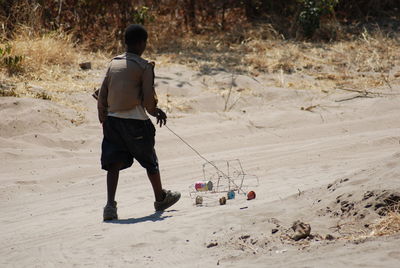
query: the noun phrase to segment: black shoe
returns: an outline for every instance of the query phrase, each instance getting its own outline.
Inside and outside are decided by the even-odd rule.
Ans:
[[[156,211],[162,211],[172,206],[173,205],[180,199],[181,195],[180,193],[175,191],[175,192],[163,190],[165,194],[165,197],[163,201],[158,202],[156,201],[154,202],[154,206]]]
[[[103,220],[105,221],[116,220],[118,219],[117,210],[117,203],[115,200],[113,204],[108,204],[104,207],[103,216]]]

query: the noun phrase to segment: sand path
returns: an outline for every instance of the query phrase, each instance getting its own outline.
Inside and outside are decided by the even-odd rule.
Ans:
[[[230,111],[224,111],[224,99],[220,94],[221,87],[230,88],[231,74],[220,71],[208,75],[200,74],[183,66],[171,66],[158,69],[158,93],[165,106],[168,93],[169,120],[168,125],[209,160],[223,160],[240,159],[246,172],[258,176],[260,185],[254,188],[258,198],[249,202],[242,195],[223,206],[217,205],[220,193],[207,198],[208,206],[195,207],[189,194],[191,185],[202,177],[202,160],[166,128],[157,129],[157,148],[164,186],[182,192],[182,200],[171,209],[161,214],[154,214],[152,192],[143,169],[137,165],[121,173],[117,194],[120,221],[102,223],[102,208],[105,203],[105,173],[99,167],[101,132],[97,119],[95,103],[91,96],[80,94],[74,96],[87,107],[87,121],[78,127],[70,123],[69,116],[74,112],[48,101],[32,99],[0,98],[0,177],[1,225],[0,244],[0,267],[160,267],[244,267],[250,264],[254,267],[398,267],[400,261],[399,236],[373,238],[351,241],[344,239],[329,241],[323,239],[297,244],[279,240],[279,235],[297,219],[310,223],[314,234],[341,236],[333,227],[339,222],[356,221],[357,217],[335,217],[323,210],[335,203],[338,194],[353,195],[347,198],[357,203],[368,190],[400,190],[400,121],[400,86],[381,90],[385,95],[372,98],[356,98],[342,102],[356,93],[340,91],[333,93],[265,87],[262,76],[256,80],[244,75],[237,76],[229,104],[240,98]],[[366,209],[364,221],[373,220],[378,217],[372,209]],[[270,233],[277,224],[281,228],[276,235]],[[326,188],[331,182],[336,187],[334,192]],[[214,247],[206,248],[212,242],[219,243]],[[312,106],[311,111],[300,110]]]

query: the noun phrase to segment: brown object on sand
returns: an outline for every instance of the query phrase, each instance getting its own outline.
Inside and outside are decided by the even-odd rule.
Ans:
[[[296,241],[306,238],[310,235],[311,230],[311,226],[298,220],[294,222],[291,228],[293,229],[295,233],[290,238]]]
[[[335,240],[335,237],[330,234],[328,234],[325,236],[325,240],[329,240],[330,241]]]
[[[219,201],[220,205],[225,205],[226,203],[226,197],[224,196],[220,198]]]
[[[195,201],[196,205],[201,205],[203,202],[203,198],[200,196],[196,196],[196,197]]]
[[[214,247],[218,245],[218,242],[212,242],[210,243],[205,247],[209,248]]]
[[[91,62],[82,62],[84,63],[80,63],[79,65],[82,70],[87,70],[91,69]]]

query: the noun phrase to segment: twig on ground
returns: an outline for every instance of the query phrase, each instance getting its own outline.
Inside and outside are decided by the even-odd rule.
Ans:
[[[237,243],[240,243],[238,244],[244,247],[246,247],[253,251],[254,254],[257,254],[258,253],[258,249],[254,247],[249,245],[248,243],[242,242],[244,240],[241,240]]]
[[[318,104],[316,105],[312,105],[305,108],[303,107],[299,108],[304,111],[308,111],[313,113],[314,111],[312,110],[318,107],[322,107]],[[321,113],[317,113],[319,114],[321,119],[324,124],[325,122],[324,118]]]
[[[374,95],[379,97],[380,96],[393,96],[400,95],[400,93],[388,93],[378,92],[374,92],[363,90],[358,90],[342,88],[337,88],[340,90],[348,91],[351,92],[355,92],[366,95]]]
[[[234,73],[232,73],[231,84],[230,83],[230,88],[228,92],[228,94],[225,100],[224,111],[228,111],[235,105],[238,100],[238,98],[229,108],[228,110],[228,105],[231,95],[233,87],[235,83],[235,77]]]
[[[348,98],[337,100],[334,101],[336,102],[342,102],[352,100],[358,98],[373,98],[372,96],[362,95],[359,95],[355,96]]]
[[[298,196],[301,196],[302,192],[299,188],[298,191],[298,193],[299,191]]]
[[[237,103],[240,99],[241,98],[241,94],[239,92],[239,95],[233,103],[229,106],[228,111],[230,111]]]
[[[320,106],[321,105],[313,105],[306,107],[307,108],[301,107],[300,109],[305,111],[314,112],[312,110]]]
[[[167,87],[166,102],[167,100],[166,110],[168,113],[171,112],[172,108],[171,107],[171,101],[169,91],[169,86]]]

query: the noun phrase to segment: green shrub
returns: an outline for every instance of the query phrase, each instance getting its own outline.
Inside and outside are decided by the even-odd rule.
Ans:
[[[137,24],[141,24],[144,25],[145,23],[154,21],[154,17],[149,13],[149,8],[145,6],[142,6],[142,7],[135,9],[132,16],[133,18],[133,22]]]
[[[1,67],[6,69],[9,74],[12,75],[21,72],[23,69],[22,64],[24,57],[20,55],[12,55],[12,47],[8,44],[6,44],[4,48],[0,48],[0,65]]]
[[[297,0],[302,5],[298,20],[303,30],[305,37],[311,38],[316,30],[320,27],[320,20],[321,16],[328,14],[334,14],[334,7],[338,4],[339,0]]]

